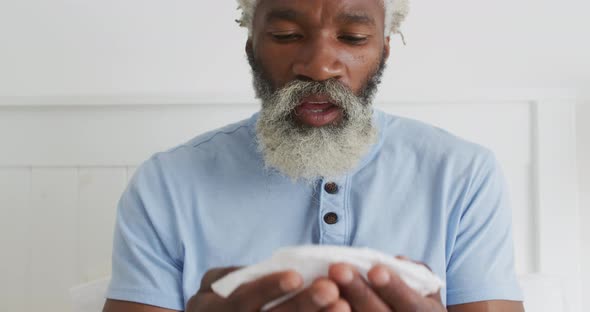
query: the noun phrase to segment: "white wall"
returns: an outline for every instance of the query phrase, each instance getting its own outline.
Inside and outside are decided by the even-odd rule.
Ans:
[[[97,95],[160,94],[173,95],[198,94],[245,101],[252,94],[248,69],[244,54],[245,32],[233,22],[238,16],[235,1],[175,0],[82,1],[72,0],[0,0],[0,70],[0,95]],[[398,37],[393,42],[393,53],[380,98],[386,100],[399,100],[398,94],[408,89],[428,90],[478,88],[506,89],[523,88],[571,88],[583,91],[590,83],[590,40],[586,40],[590,23],[586,16],[590,8],[590,2],[583,0],[498,0],[492,1],[449,0],[445,1],[412,1],[412,11],[404,28],[408,45],[403,47]]]
[[[4,255],[0,269],[0,311],[70,311],[68,303],[68,288],[110,274],[110,255],[116,203],[135,167],[155,151],[166,149],[205,131],[248,116],[257,109],[257,105],[239,105],[221,104],[169,105],[165,102],[159,105],[118,105],[83,107],[75,105],[37,107],[33,106],[7,107],[0,106],[0,140],[3,150],[0,154],[0,243],[8,253]],[[565,301],[572,304],[571,309],[562,312],[577,312],[580,257],[580,235],[576,226],[580,216],[575,202],[577,173],[575,169],[575,134],[572,122],[575,106],[566,102],[543,103],[532,100],[506,102],[470,102],[441,104],[437,102],[390,103],[378,106],[385,111],[426,121],[490,148],[495,152],[505,171],[512,196],[516,266],[518,274],[540,273],[560,280],[550,291],[558,306],[561,302],[560,284],[571,290]],[[526,303],[531,304],[531,296],[526,296]],[[549,311],[563,311],[558,308]]]
[[[167,103],[220,102],[242,103],[252,101],[249,71],[243,50],[246,33],[232,22],[238,15],[234,1],[176,0],[81,1],[71,0],[0,0],[0,105],[15,106],[53,104],[61,105],[112,104],[162,104],[158,95],[166,96]],[[573,98],[576,93],[583,98],[590,98],[590,40],[586,40],[590,24],[587,14],[590,9],[590,2],[585,0],[503,0],[489,1],[450,0],[446,1],[413,1],[412,12],[404,28],[408,46],[402,46],[398,37],[393,42],[393,51],[378,100],[387,103],[427,98],[430,102],[463,100],[486,101],[529,100],[533,98]],[[579,105],[577,118],[578,124],[581,223],[584,264],[590,263],[590,194],[590,107]],[[585,265],[586,294],[590,294],[590,265]],[[22,175],[22,185],[29,185],[28,175]],[[15,179],[6,177],[7,185],[14,186]],[[61,116],[66,122],[79,122],[65,116]],[[5,158],[15,151],[2,151]]]
[[[580,227],[582,234],[582,258],[583,286],[584,299],[586,307],[590,307],[590,297],[587,295],[590,294],[590,227],[587,225],[590,224],[590,102],[578,105],[577,118],[578,150],[579,184],[580,182],[580,203],[581,219]]]

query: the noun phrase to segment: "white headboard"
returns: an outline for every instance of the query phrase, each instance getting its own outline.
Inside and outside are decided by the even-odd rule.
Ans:
[[[110,259],[116,203],[135,167],[153,153],[179,144],[200,133],[249,116],[258,109],[256,104],[189,104],[203,103],[203,99],[187,98],[151,98],[147,103],[145,98],[81,98],[69,97],[52,99],[18,98],[4,98],[0,103],[0,141],[2,145],[0,156],[0,235],[5,250],[0,275],[1,310],[26,311],[69,311],[67,290],[71,287],[110,274]],[[580,245],[575,161],[574,102],[568,100],[548,101],[533,97],[518,96],[506,99],[485,97],[446,99],[442,104],[433,97],[414,97],[394,103],[379,104],[379,108],[391,113],[418,119],[437,125],[494,150],[501,162],[509,182],[513,200],[513,213],[518,273],[542,273],[562,279],[570,296],[568,300],[574,309],[580,305]]]

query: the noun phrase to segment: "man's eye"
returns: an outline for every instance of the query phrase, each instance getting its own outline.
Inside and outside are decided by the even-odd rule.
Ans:
[[[366,36],[359,36],[347,35],[343,35],[345,36],[340,36],[339,39],[343,41],[348,43],[353,44],[359,45],[365,43],[368,39],[368,37]]]
[[[297,40],[302,38],[303,37],[299,34],[295,33],[287,33],[285,34],[271,34],[272,38],[277,41],[282,42],[289,42]]]

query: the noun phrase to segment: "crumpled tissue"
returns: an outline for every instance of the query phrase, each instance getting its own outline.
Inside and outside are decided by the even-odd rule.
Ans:
[[[310,246],[288,247],[277,250],[270,259],[251,266],[240,269],[229,274],[212,284],[213,291],[222,297],[226,298],[241,285],[272,273],[288,270],[293,270],[301,274],[304,282],[304,288],[310,286],[315,279],[322,276],[327,276],[330,264],[344,262],[355,266],[361,275],[366,279],[368,271],[375,265],[380,264],[387,265],[410,287],[423,296],[427,296],[437,292],[445,285],[442,280],[424,266],[408,261],[398,259],[373,249],[333,246],[314,245]],[[263,311],[272,308],[294,296],[298,292],[294,292],[268,303],[263,307]]]

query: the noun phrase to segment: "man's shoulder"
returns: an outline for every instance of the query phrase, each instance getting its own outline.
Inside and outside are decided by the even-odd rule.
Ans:
[[[196,136],[188,141],[174,148],[171,148],[163,153],[172,153],[180,148],[189,148],[197,151],[201,149],[214,148],[220,148],[226,146],[226,144],[232,141],[240,141],[247,137],[251,137],[251,127],[254,120],[252,117],[228,124],[219,128],[211,130]]]
[[[409,118],[397,116],[379,111],[381,120],[380,124],[383,135],[383,145],[384,149],[394,152],[402,152],[410,155],[414,155],[430,162],[475,164],[480,164],[487,163],[496,157],[490,149],[477,143],[472,142],[437,126]]]
[[[141,165],[139,169],[157,168],[160,174],[177,174],[190,168],[193,170],[200,170],[204,168],[212,168],[212,165],[221,164],[231,162],[233,158],[242,157],[249,153],[251,154],[256,149],[255,136],[253,129],[254,114],[253,117],[229,124],[224,126],[198,135],[184,143],[154,154]]]
[[[162,157],[173,157],[188,153],[196,156],[200,154],[204,155],[213,153],[218,154],[233,152],[241,148],[251,145],[254,138],[252,130],[253,117],[238,121],[198,135],[194,137],[186,142],[164,151],[160,152],[153,156]]]

